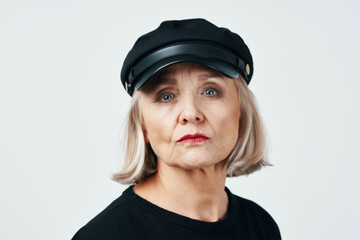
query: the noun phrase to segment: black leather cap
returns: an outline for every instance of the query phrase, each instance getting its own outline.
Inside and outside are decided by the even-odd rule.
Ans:
[[[248,85],[253,75],[253,60],[249,49],[240,36],[232,32],[226,28],[220,28],[204,19],[187,19],[185,20],[175,20],[162,22],[158,28],[142,36],[137,40],[125,59],[123,65],[121,72],[121,80],[124,87],[128,93],[132,96],[134,89],[139,90],[155,74],[160,70],[172,64],[183,62],[192,62],[201,64],[211,68],[231,78],[237,78],[240,73]]]

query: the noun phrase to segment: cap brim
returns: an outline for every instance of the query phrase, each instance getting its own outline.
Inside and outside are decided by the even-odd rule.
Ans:
[[[177,56],[165,59],[155,63],[143,72],[138,78],[134,87],[136,90],[140,90],[147,82],[150,79],[157,73],[161,70],[171,65],[179,63],[187,62],[200,64],[210,68],[230,78],[239,78],[240,71],[233,66],[223,61],[216,59],[214,59],[197,55],[186,55],[184,56]]]

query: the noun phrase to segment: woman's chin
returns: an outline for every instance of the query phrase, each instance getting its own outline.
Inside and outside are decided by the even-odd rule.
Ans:
[[[224,161],[220,160],[216,160],[213,158],[210,159],[202,157],[190,156],[192,157],[178,159],[175,161],[169,161],[165,162],[166,165],[170,167],[186,170],[199,170],[207,168],[209,169],[213,167],[214,167],[218,168],[219,166],[223,167],[224,163]]]

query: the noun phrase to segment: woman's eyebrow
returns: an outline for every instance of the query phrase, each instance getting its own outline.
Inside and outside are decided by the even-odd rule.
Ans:
[[[157,74],[158,75],[154,77],[151,85],[152,85],[152,89],[156,89],[160,87],[162,86],[160,85],[176,85],[178,80],[176,80],[178,79],[172,75],[173,71],[167,69],[163,71]],[[215,72],[203,72],[205,73],[201,73],[197,76],[199,81],[200,79],[201,81],[206,80],[210,78],[215,79],[220,79],[217,81],[223,80],[223,75],[219,73]]]
[[[154,81],[155,79],[156,84],[175,84],[177,81],[177,79],[172,76],[174,72],[174,70],[172,69],[163,69],[156,75]]]
[[[205,80],[209,78],[214,78],[214,77],[223,79],[223,76],[221,74],[214,72],[208,72],[206,73],[202,73],[198,75],[198,79],[201,80]]]
[[[160,73],[156,75],[149,81],[149,83],[144,86],[143,91],[146,92],[151,92],[161,87],[161,85],[167,85],[171,84],[174,85],[177,83],[177,79],[173,77],[169,76],[165,76],[169,74],[164,73]]]
[[[175,84],[177,83],[177,79],[173,77],[165,76],[164,75],[156,79],[156,84]]]

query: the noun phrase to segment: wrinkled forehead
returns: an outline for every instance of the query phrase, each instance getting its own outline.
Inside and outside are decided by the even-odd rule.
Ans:
[[[178,81],[181,74],[188,73],[196,74],[198,80],[202,80],[214,77],[220,78],[224,78],[225,76],[209,67],[200,64],[194,63],[189,63],[179,63],[168,66],[161,70],[152,77],[141,90],[145,92],[150,92],[156,88],[160,85],[165,84],[176,84]]]

